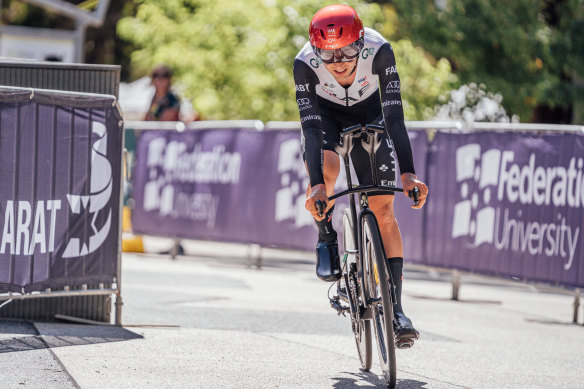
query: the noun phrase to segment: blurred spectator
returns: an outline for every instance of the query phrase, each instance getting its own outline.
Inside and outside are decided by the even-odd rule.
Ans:
[[[144,120],[151,121],[179,121],[180,101],[177,95],[171,91],[171,85],[172,71],[167,65],[157,65],[152,72],[152,84],[155,88],[155,92],[149,109],[144,118]]]

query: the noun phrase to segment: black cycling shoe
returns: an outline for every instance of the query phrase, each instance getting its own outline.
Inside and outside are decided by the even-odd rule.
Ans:
[[[336,281],[341,278],[341,273],[340,260],[338,250],[338,244],[336,240],[328,242],[324,242],[318,241],[316,249],[317,258],[316,271],[317,277],[322,280],[331,282]]]
[[[402,343],[405,347],[403,348],[409,347],[413,344],[413,340],[419,339],[419,332],[414,328],[410,319],[400,312],[394,312],[394,316],[393,323],[395,336],[397,344]],[[407,347],[405,344],[409,344]]]

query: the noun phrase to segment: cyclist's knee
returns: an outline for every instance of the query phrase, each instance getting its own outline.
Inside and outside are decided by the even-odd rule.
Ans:
[[[393,196],[371,196],[369,203],[370,207],[375,214],[379,224],[387,225],[390,227],[393,225],[397,225],[397,221],[395,217],[393,205]]]

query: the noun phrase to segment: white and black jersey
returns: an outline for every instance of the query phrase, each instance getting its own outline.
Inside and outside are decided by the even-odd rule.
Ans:
[[[303,140],[303,153],[309,172],[311,186],[324,183],[322,171],[322,149],[333,150],[340,137],[340,130],[355,124],[377,124],[384,125],[391,141],[387,138],[376,154],[377,167],[382,174],[382,184],[395,185],[395,166],[392,153],[392,143],[395,148],[401,172],[415,173],[411,148],[405,125],[400,89],[400,82],[392,47],[377,31],[365,27],[363,48],[357,61],[355,81],[348,87],[341,86],[327,70],[315,54],[309,42],[304,46],[295,59],[293,72],[296,86],[296,95],[301,121]],[[371,173],[368,156],[362,147],[355,147],[351,156],[361,185],[371,183]],[[367,165],[359,169],[361,163]]]

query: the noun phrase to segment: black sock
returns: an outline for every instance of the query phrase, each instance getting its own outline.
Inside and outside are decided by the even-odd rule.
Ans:
[[[333,227],[332,222],[332,215],[334,208],[334,204],[326,214],[324,219],[320,221],[315,220],[318,230],[318,236],[320,242],[328,242],[333,241],[337,239],[337,234]]]
[[[394,312],[398,312],[403,313],[403,309],[401,303],[402,282],[403,276],[402,277],[403,261],[403,257],[393,257],[388,259],[390,269],[392,274],[392,278],[395,288],[395,292],[397,304],[394,307]]]

